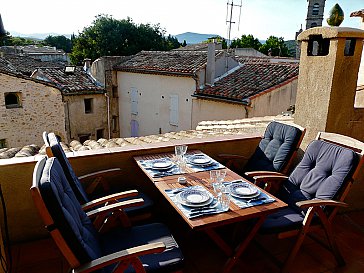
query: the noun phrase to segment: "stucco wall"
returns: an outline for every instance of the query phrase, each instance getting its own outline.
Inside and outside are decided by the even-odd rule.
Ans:
[[[102,94],[95,94],[91,95],[86,95],[64,96],[64,100],[66,104],[65,108],[67,115],[67,128],[69,128],[70,135],[70,139],[79,139],[79,135],[90,134],[90,139],[96,139],[96,131],[99,129],[104,129],[104,137],[107,137],[107,108],[106,97]],[[93,100],[92,112],[86,114],[85,111],[84,99],[89,99],[92,98]]]
[[[42,134],[43,131],[53,131],[64,138],[66,137],[65,126],[65,115],[61,92],[57,89],[34,81],[0,73],[0,139],[6,139],[7,147],[17,147],[32,144],[43,145]],[[5,92],[21,92],[21,107],[15,108],[7,109],[5,105]]]
[[[245,118],[246,112],[244,106],[240,104],[229,103],[215,100],[209,100],[205,99],[193,98],[192,103],[193,101],[192,123],[192,127],[196,128],[199,122],[209,120],[223,120],[240,119]]]
[[[283,114],[281,113],[284,112],[290,107],[288,106],[294,105],[296,101],[297,87],[298,80],[295,79],[289,83],[274,90],[263,94],[252,99],[250,107],[248,111],[248,117],[258,117]]]
[[[125,72],[117,72],[118,83],[119,105],[119,113],[120,135],[123,137],[131,136],[131,120],[136,120],[139,125],[139,136],[163,133],[173,131],[178,131],[191,129],[192,95],[196,88],[195,81],[192,77],[179,77],[159,75],[131,73]],[[170,95],[179,95],[179,119],[178,126],[170,125]],[[131,114],[131,88],[138,90],[137,103],[137,115]]]
[[[251,106],[245,106],[241,104],[224,102],[222,101],[194,98],[193,101],[192,126],[195,128],[199,122],[209,120],[220,120],[239,119],[251,117],[275,116],[287,111],[289,106],[295,104],[297,89],[297,78],[291,82],[270,92],[268,92],[251,100]]]

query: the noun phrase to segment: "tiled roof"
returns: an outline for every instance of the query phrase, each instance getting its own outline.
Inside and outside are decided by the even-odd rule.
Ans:
[[[38,69],[38,73],[41,75],[40,79],[43,77],[47,78],[50,82],[54,83],[60,89],[64,95],[84,94],[99,93],[105,93],[104,88],[100,87],[93,78],[84,71],[82,67],[76,67],[75,72],[73,73],[65,73],[63,68],[42,68]]]
[[[351,13],[350,16],[351,17],[364,17],[364,9],[362,9]]]
[[[122,62],[114,67],[116,70],[143,73],[147,73],[178,74],[191,76],[206,65],[207,61],[207,51],[142,51],[128,60]],[[216,51],[216,58],[222,55],[223,51]]]
[[[15,67],[7,60],[3,57],[0,57],[0,70],[8,72],[16,73],[17,71]]]
[[[270,89],[278,86],[298,76],[299,65],[296,63],[268,63],[262,62],[262,63],[253,61],[251,62],[247,61],[238,69],[215,83],[214,86],[207,86],[203,89],[197,90],[195,95],[229,100],[237,102],[242,102],[243,100],[259,94]]]
[[[19,53],[36,54],[65,54],[64,50],[49,46],[25,45],[27,46],[4,46],[0,47],[0,50],[7,52]]]
[[[2,57],[7,60],[16,70],[16,71],[28,76],[30,76],[37,68],[48,67],[61,67],[64,65],[63,64],[55,62],[51,62],[41,61],[28,56],[23,55],[7,54]]]

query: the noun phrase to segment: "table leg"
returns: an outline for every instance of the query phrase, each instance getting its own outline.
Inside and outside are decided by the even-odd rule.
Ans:
[[[233,250],[217,233],[214,229],[210,228],[206,230],[205,231],[210,237],[223,251],[228,257],[230,257],[234,254]]]
[[[222,272],[225,273],[229,273],[236,263],[238,258],[240,257],[255,235],[264,221],[266,217],[267,216],[263,216],[258,219],[258,220],[245,239],[237,246],[233,255],[229,258],[224,267]]]

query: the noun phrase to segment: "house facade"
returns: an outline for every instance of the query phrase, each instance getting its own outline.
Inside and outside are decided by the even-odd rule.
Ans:
[[[238,62],[229,56],[223,51],[215,51],[213,47],[210,51],[171,51],[167,52],[143,51],[114,67],[117,72],[117,82],[119,98],[119,113],[120,135],[123,137],[148,135],[157,134],[174,131],[189,130],[195,127],[192,122],[193,108],[193,95],[196,89],[207,84],[213,84],[214,78],[223,75],[227,71],[238,65]]]
[[[65,119],[66,115],[61,92],[56,86],[12,72],[0,68],[0,148],[9,147],[17,147],[31,144],[35,144],[41,146],[43,143],[41,136],[43,131],[53,131],[62,138],[67,140]]]
[[[67,134],[67,138],[70,140],[76,139],[82,142],[89,139],[98,139],[108,137],[108,133],[110,129],[108,119],[108,102],[104,88],[100,87],[94,79],[81,67],[67,67],[65,68],[42,68],[38,69],[33,73],[32,77],[43,81],[52,83],[56,85],[62,93],[62,100],[64,104],[65,118],[65,123]]]
[[[275,60],[256,58],[246,58],[245,60],[240,59],[241,66],[231,73],[222,78],[217,80],[213,86],[208,86],[196,90],[194,97],[199,98],[193,101],[193,126],[204,120],[217,120],[236,119],[279,115],[295,104],[296,98],[299,66],[297,62],[276,62]]]

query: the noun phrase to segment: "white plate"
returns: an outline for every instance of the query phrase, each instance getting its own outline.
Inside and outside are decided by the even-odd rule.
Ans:
[[[160,160],[156,160],[152,162],[151,167],[154,169],[167,169],[171,168],[173,164],[172,163],[172,162],[168,160],[164,160],[162,159]]]
[[[212,160],[208,157],[204,155],[194,155],[189,158],[190,163],[198,165],[207,165],[212,164]]]
[[[208,193],[204,191],[192,189],[191,190],[187,190],[183,191],[176,196],[178,202],[182,204],[183,205],[191,207],[200,207],[205,206],[210,204],[213,200],[212,196]],[[196,192],[194,191],[198,191],[198,193]]]
[[[227,187],[231,195],[235,197],[240,198],[248,199],[256,197],[260,195],[260,191],[255,187],[247,183],[233,183],[235,184],[231,184]]]

